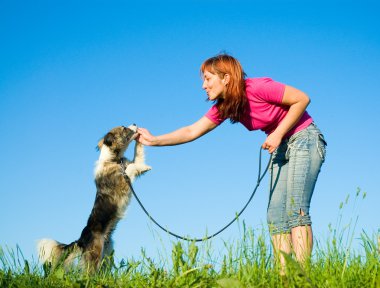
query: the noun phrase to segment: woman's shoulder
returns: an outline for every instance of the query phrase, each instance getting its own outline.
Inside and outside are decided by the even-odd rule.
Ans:
[[[263,84],[275,81],[270,77],[253,77],[251,78],[246,78],[245,80],[246,84]]]
[[[257,77],[253,78],[246,78],[246,92],[248,97],[254,97],[262,99],[266,101],[273,101],[277,103],[279,98],[283,99],[282,98],[285,88],[285,84],[275,81],[269,77]]]
[[[272,83],[276,83],[275,82],[272,78],[268,77],[255,77],[253,78],[249,78],[245,79],[246,85],[246,90],[249,91],[256,91],[264,88]]]

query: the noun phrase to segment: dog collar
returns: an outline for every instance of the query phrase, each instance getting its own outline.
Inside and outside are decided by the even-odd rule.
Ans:
[[[128,181],[130,180],[126,172],[126,170],[128,166],[131,163],[126,162],[124,158],[121,158],[120,161],[120,167],[121,173],[126,180]]]

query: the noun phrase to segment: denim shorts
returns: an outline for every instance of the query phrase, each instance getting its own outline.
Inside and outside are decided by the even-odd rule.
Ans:
[[[269,226],[269,230],[272,235],[282,233],[290,233],[292,228],[299,226],[311,225],[311,220],[309,212],[311,199],[320,170],[326,156],[326,148],[327,144],[321,132],[313,122],[306,128],[292,135],[288,138],[284,139],[272,156],[270,167],[270,189],[269,202],[267,212],[267,219]]]

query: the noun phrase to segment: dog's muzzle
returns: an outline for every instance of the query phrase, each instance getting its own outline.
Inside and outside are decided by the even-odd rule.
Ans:
[[[122,127],[132,130],[133,132],[137,132],[137,128],[138,128],[136,124],[133,124],[127,127],[123,126]]]

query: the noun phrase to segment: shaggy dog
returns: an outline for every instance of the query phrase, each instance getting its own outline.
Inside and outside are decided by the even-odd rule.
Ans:
[[[104,258],[111,255],[113,251],[113,247],[112,234],[115,229],[117,224],[122,217],[131,198],[131,191],[130,186],[135,178],[145,172],[152,168],[144,163],[144,152],[143,145],[136,141],[134,159],[132,162],[124,157],[124,153],[130,144],[138,135],[137,130],[137,126],[134,124],[127,128],[122,126],[114,128],[99,141],[98,146],[100,153],[99,159],[96,163],[95,172],[95,182],[97,190],[94,206],[88,219],[87,224],[83,230],[78,240],[66,245],[50,239],[43,239],[38,242],[37,248],[39,253],[39,257],[43,263],[50,263],[54,267],[61,263],[65,269],[72,267],[76,264],[82,269],[87,269],[92,272],[98,270]]]

